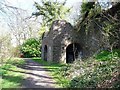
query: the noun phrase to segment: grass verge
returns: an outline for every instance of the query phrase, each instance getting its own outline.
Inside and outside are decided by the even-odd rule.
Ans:
[[[25,76],[21,73],[19,73],[19,71],[23,71],[24,70],[18,67],[22,65],[25,63],[24,60],[23,60],[19,58],[11,58],[13,59],[5,60],[5,61],[0,67],[1,68],[0,71],[0,76],[2,76],[1,80],[0,78],[1,88],[20,88],[22,80],[23,80],[23,76]]]

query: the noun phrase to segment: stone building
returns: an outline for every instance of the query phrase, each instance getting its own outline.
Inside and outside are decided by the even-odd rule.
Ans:
[[[57,20],[55,21],[54,21],[51,27],[49,32],[45,33],[45,34],[42,41],[42,59],[48,61],[58,62],[65,63],[69,63],[73,62],[73,61],[78,59],[78,60],[84,57],[89,56],[92,52],[97,51],[97,49],[100,47],[99,42],[101,41],[95,41],[100,38],[99,31],[97,31],[93,29],[92,33],[91,31],[86,37],[86,35],[84,31],[79,32],[73,28],[73,26],[69,23],[64,20]],[[92,30],[92,27],[91,28]]]
[[[55,21],[54,21],[51,27],[49,32],[44,34],[47,34],[45,35],[44,36],[44,37],[42,41],[42,59],[47,61],[51,61],[58,62],[67,63],[71,62],[81,56],[79,55],[82,54],[82,49],[81,45],[78,40],[74,37],[72,36],[75,36],[76,33],[72,25],[64,20],[57,20]]]
[[[87,33],[86,32],[84,27],[80,30],[78,30],[81,25],[78,23],[76,27],[76,29],[69,23],[64,20],[57,20],[53,22],[49,31],[44,34],[42,41],[42,59],[48,61],[64,63],[70,63],[74,61],[75,60],[79,60],[86,57],[91,56],[96,53],[100,51],[103,48],[108,48],[106,47],[110,45],[109,44],[106,40],[106,39],[103,35],[103,34],[100,29],[98,25],[97,27],[97,24],[93,22],[92,21],[89,27],[88,27],[89,29]],[[120,7],[120,2],[117,6],[118,8],[116,12],[115,10],[113,9],[117,7],[115,6],[110,9],[109,9],[107,13],[109,13],[114,17],[119,9]],[[102,22],[106,20],[107,19],[102,18],[101,21]],[[120,33],[119,31],[118,33]],[[115,13],[112,13],[113,12]],[[119,14],[118,15],[119,17]]]

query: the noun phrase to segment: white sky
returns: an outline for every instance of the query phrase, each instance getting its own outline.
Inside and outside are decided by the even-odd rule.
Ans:
[[[28,10],[31,12],[34,11],[34,5],[33,7],[34,1],[39,2],[42,0],[5,0],[10,3],[11,6],[14,6],[19,7],[23,9]],[[81,2],[83,1],[81,0],[67,0],[66,6],[70,7],[76,3]],[[61,2],[65,0],[57,0]]]

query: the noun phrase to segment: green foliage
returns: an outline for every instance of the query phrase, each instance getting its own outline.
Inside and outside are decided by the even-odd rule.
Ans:
[[[80,22],[80,25],[78,30],[80,30],[84,28],[84,29],[86,33],[87,35],[89,30],[90,30],[89,27],[90,29],[93,23],[93,21],[96,21],[93,19],[97,18],[95,17],[101,13],[101,7],[98,3],[92,2],[83,2],[81,6],[81,11],[80,9],[81,14],[80,19],[82,20],[77,19],[79,20],[76,22]],[[81,16],[82,16],[82,17],[81,18]]]
[[[94,6],[95,2],[83,2],[81,6],[81,13],[84,13],[91,10],[93,7],[94,9]]]
[[[119,29],[120,23],[119,21],[115,21],[113,18],[109,18],[109,20],[107,21],[102,22],[105,23],[103,25],[105,26],[102,27],[105,32],[104,32],[107,37],[108,37],[110,45],[114,47],[118,46],[116,45],[119,44],[120,38],[120,33]]]
[[[38,11],[32,14],[35,15],[37,18],[37,16],[41,16],[43,21],[42,24],[42,25],[46,26],[50,26],[53,21],[57,19],[66,19],[66,17],[65,17],[70,11],[70,9],[64,6],[66,2],[66,0],[62,3],[61,3],[57,1],[51,1],[53,0],[46,1],[48,0],[42,0],[42,3],[40,4],[36,2],[34,3],[36,4],[34,4],[37,10]]]
[[[21,73],[19,73],[20,70],[20,72],[24,70],[22,69],[17,67],[17,66],[21,66],[24,65],[25,61],[24,63],[24,60],[17,58],[12,58],[8,60],[5,61],[7,62],[3,62],[5,63],[1,65],[3,66],[0,66],[1,70],[0,68],[0,74],[2,77],[2,79],[0,79],[0,82],[2,86],[2,88],[19,88],[21,85],[21,81],[22,83],[23,77],[24,75]],[[15,72],[16,71],[18,72]]]
[[[56,78],[55,79],[59,84],[61,86],[65,88],[70,86],[69,85],[70,80],[66,77],[69,73],[66,72],[69,70],[70,66],[68,65],[62,65],[62,67],[60,67],[55,71],[54,72],[52,75],[54,75]]]
[[[79,30],[83,29],[83,27],[87,35],[89,30],[91,29],[88,29],[92,27],[90,26],[94,26],[97,30],[98,27],[100,31],[101,29],[101,33],[102,33],[104,38],[106,39],[102,41],[104,42],[102,43],[107,43],[109,44],[108,48],[113,49],[114,47],[118,47],[119,45],[120,37],[120,33],[119,29],[120,23],[118,18],[119,16],[119,11],[115,13],[115,14],[111,12],[111,13],[107,11],[102,11],[101,7],[99,3],[95,4],[91,2],[86,2],[88,3],[83,3],[81,7],[81,13],[83,14],[82,16],[82,20],[80,22],[80,26]],[[93,7],[91,6],[92,4],[93,6]],[[111,11],[113,10],[111,9],[110,9]],[[96,24],[97,26],[97,27],[95,26]],[[117,18],[114,18],[115,17]]]
[[[25,64],[25,61],[23,59],[19,58],[14,58],[7,60],[7,62],[5,63],[18,66],[21,66]]]
[[[73,77],[73,79],[71,79],[70,86],[72,88],[78,88],[95,87],[93,88],[98,87],[104,87],[106,88],[110,86],[111,87],[119,87],[118,82],[119,84],[119,77],[118,79],[119,75],[118,77],[119,74],[116,75],[118,76],[114,77],[114,80],[112,79],[115,74],[117,73],[119,73],[119,68],[118,70],[119,63],[119,59],[113,59],[115,60],[107,61],[99,61],[89,60],[84,62],[84,64],[82,64],[82,67],[79,67],[79,69],[75,70],[74,68],[74,72],[75,71],[79,70],[81,68],[82,69],[82,74],[80,70],[78,73],[81,73],[77,76]],[[113,82],[112,84],[110,83]]]
[[[0,69],[0,76],[1,76],[7,73],[7,70],[6,69],[10,69],[11,68],[11,65],[10,64],[6,64],[1,66],[1,69]],[[5,69],[5,70],[4,70]]]
[[[100,52],[100,53],[95,56],[96,59],[102,61],[110,60],[116,58],[116,57],[120,57],[120,50],[118,49],[114,50],[112,51],[114,52],[106,51],[105,50]]]
[[[22,53],[24,56],[25,57],[36,57],[40,56],[40,44],[39,40],[38,40],[34,38],[29,38],[31,39],[26,40],[23,44],[20,49]]]

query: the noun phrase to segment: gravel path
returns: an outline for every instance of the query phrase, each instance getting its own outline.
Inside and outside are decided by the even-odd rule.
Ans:
[[[23,67],[25,71],[25,78],[27,79],[23,80],[23,83],[22,88],[57,88],[56,85],[57,87],[57,83],[53,80],[52,75],[51,77],[48,73],[51,71],[45,69],[44,66],[41,65],[37,63],[30,59],[24,59],[26,62],[25,66]]]

